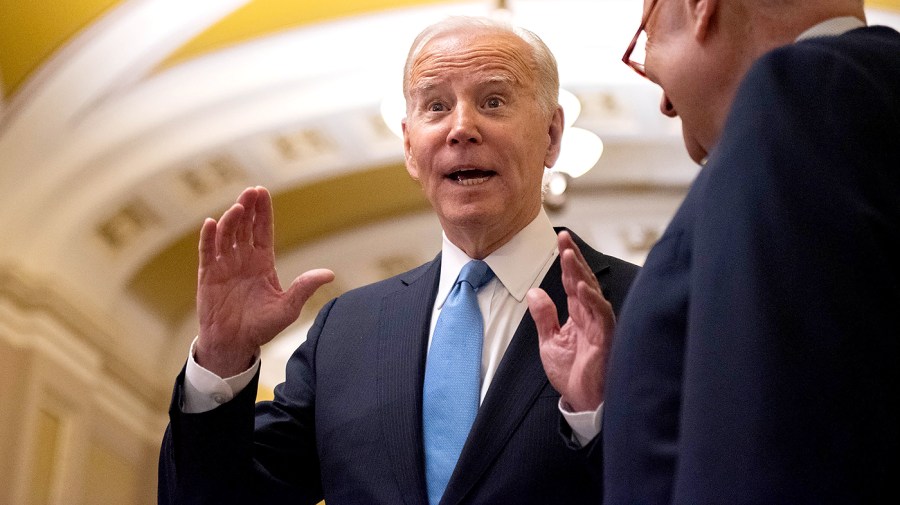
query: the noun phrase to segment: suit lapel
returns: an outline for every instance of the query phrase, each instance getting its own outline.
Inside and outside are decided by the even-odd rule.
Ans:
[[[409,505],[427,503],[421,421],[422,390],[429,323],[440,272],[440,256],[435,260],[412,272],[402,280],[404,287],[384,297],[381,302],[381,311],[377,363],[378,368],[377,389],[379,404],[383,406],[385,414],[382,418],[382,431],[386,451],[390,458],[398,486],[405,503]]]

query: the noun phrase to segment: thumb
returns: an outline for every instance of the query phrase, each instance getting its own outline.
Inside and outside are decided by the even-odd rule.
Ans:
[[[546,292],[539,288],[532,288],[527,292],[526,297],[529,309],[536,326],[540,342],[543,343],[551,338],[558,333],[560,329],[556,307]]]
[[[314,269],[306,272],[295,278],[287,290],[287,294],[291,305],[295,307],[298,311],[303,306],[319,287],[334,280],[334,273],[327,269]]]

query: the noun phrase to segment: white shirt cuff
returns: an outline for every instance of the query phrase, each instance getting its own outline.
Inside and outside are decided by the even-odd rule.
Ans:
[[[184,392],[184,402],[181,408],[184,413],[201,413],[213,410],[220,405],[232,400],[238,394],[245,389],[252,380],[260,366],[260,358],[258,353],[255,357],[255,361],[249,369],[237,375],[224,379],[198,364],[193,356],[198,339],[196,337],[191,345],[185,371]]]
[[[559,405],[559,409],[568,424],[572,430],[574,441],[583,447],[589,443],[600,433],[602,421],[603,407],[602,401],[595,411],[570,412],[568,405],[560,398]]]

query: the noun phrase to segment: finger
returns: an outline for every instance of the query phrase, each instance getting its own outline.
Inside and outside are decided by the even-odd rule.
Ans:
[[[585,282],[580,281],[577,286],[573,295],[569,297],[569,316],[582,328],[590,326],[594,323],[601,323],[605,313],[602,305],[608,303],[599,290]]]
[[[526,297],[529,309],[535,324],[541,344],[553,338],[560,330],[557,311],[555,306],[547,293],[543,290],[539,288],[532,288],[527,292]]]
[[[566,249],[560,251],[561,277],[564,289],[568,297],[573,297],[577,296],[577,287],[579,279],[577,261],[576,263],[574,253],[570,250]]]
[[[597,318],[607,327],[613,327],[615,324],[615,315],[611,303],[603,296],[602,291],[585,283],[579,284],[579,298],[585,309],[591,312],[593,317]]]
[[[271,196],[267,189],[261,186],[256,187],[258,194],[255,204],[255,213],[252,230],[254,246],[264,249],[269,249],[273,247],[274,239],[274,220]]]
[[[216,243],[219,255],[230,254],[236,239],[236,231],[244,212],[244,208],[240,203],[236,203],[223,214],[218,223],[216,234]]]
[[[611,306],[603,295],[601,290],[585,282],[579,282],[578,287],[578,299],[584,306],[600,315],[606,315],[607,308]]]
[[[238,225],[235,236],[237,243],[244,244],[250,244],[252,237],[253,225],[255,210],[255,206],[258,196],[256,188],[247,188],[240,195],[237,202],[243,206],[245,210],[244,216]]]
[[[578,256],[574,250],[567,249],[562,252],[561,262],[563,287],[569,297],[576,297],[579,282],[584,282],[599,289],[599,285],[592,270],[583,259]]]
[[[295,308],[298,313],[302,307],[315,292],[321,286],[334,280],[334,274],[331,270],[325,269],[315,269],[306,272],[295,278],[287,292],[291,305]]]
[[[216,230],[217,222],[211,218],[207,218],[201,227],[198,247],[199,251],[199,265],[201,269],[206,267],[215,263],[216,257]]]
[[[581,281],[578,286],[578,295],[570,305],[570,316],[577,326],[585,330],[587,341],[594,342],[608,342],[615,327],[615,316],[611,305],[603,296],[600,290]]]
[[[575,263],[570,265],[570,271],[573,265],[576,267],[573,273],[577,273],[578,277],[599,287],[599,285],[593,272],[573,238],[568,231],[563,231],[558,234],[558,244],[561,256],[563,256],[565,251],[570,251],[574,254]]]
[[[570,232],[567,230],[562,230],[557,234],[558,244],[560,250],[571,248],[577,248],[577,245],[575,244]]]

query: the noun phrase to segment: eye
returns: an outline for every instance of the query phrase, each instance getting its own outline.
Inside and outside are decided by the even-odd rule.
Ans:
[[[486,108],[497,108],[501,106],[502,106],[503,102],[500,98],[496,97],[491,97],[486,100],[485,105]]]
[[[438,102],[434,102],[434,103],[429,104],[427,108],[429,112],[442,112],[447,110],[443,103]]]

